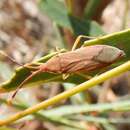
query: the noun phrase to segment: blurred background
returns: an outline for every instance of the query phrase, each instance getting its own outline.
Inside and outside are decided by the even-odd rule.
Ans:
[[[56,47],[71,50],[76,37],[81,34],[94,37],[97,37],[114,32],[120,31],[124,29],[128,29],[130,25],[130,0],[0,0],[0,49],[21,64],[32,62],[44,56],[49,53],[56,51]],[[85,92],[81,93],[61,102],[45,111],[41,111],[33,115],[28,116],[8,126],[0,128],[0,130],[19,130],[17,129],[26,130],[130,130],[130,102],[126,102],[130,100],[130,80],[129,82],[130,72],[126,73],[107,81]],[[65,82],[66,83],[54,82],[49,82],[35,87],[22,89],[16,96],[16,101],[17,103],[12,106],[8,106],[5,101],[12,93],[0,94],[0,119],[4,119],[11,115],[28,107],[36,104],[44,100],[52,97],[60,93],[77,85],[77,83]],[[0,81],[1,83],[11,78],[12,74],[18,66],[7,58],[1,55],[0,58]],[[127,56],[125,60],[129,59],[130,51],[129,44],[119,43],[117,46],[122,49],[126,50]],[[116,100],[118,104],[113,104]],[[119,111],[115,109],[120,108]]]

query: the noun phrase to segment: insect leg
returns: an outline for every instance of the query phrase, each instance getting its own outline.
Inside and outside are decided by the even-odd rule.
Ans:
[[[62,79],[65,80],[71,75],[69,74],[65,73],[67,74],[62,74]]]
[[[76,49],[82,38],[89,39],[96,38],[94,37],[83,35],[79,35],[76,39],[72,48],[72,52],[73,51]]]
[[[64,73],[66,74],[62,74],[62,78],[63,80],[67,79],[70,75],[71,74]],[[57,53],[58,51],[58,57],[60,53],[60,50],[57,46],[56,48]]]
[[[28,81],[34,76],[42,72],[41,71],[40,69],[38,70],[31,73],[33,74],[30,75],[25,79],[23,81],[17,88],[16,90],[11,97],[12,98],[8,100],[8,104],[13,104],[11,103],[13,99],[16,95],[18,91],[22,88],[24,84]]]
[[[24,65],[24,67],[29,69],[38,70],[43,63],[30,63],[32,64],[28,63]]]
[[[88,80],[92,78],[92,76],[88,75],[78,72],[76,72],[76,74],[87,79]]]
[[[76,39],[72,48],[72,52],[73,51],[77,48],[78,44],[80,44],[80,42],[82,38],[89,39],[95,38],[97,37],[93,37],[84,35],[79,35]],[[92,77],[88,75],[86,77],[84,74],[80,73],[77,72],[77,74],[86,78],[87,79],[91,79]]]

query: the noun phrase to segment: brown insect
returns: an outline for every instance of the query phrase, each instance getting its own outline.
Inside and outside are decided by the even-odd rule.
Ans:
[[[35,71],[21,83],[13,95],[13,97],[14,97],[19,89],[31,78],[39,73],[44,72],[56,73],[63,74],[73,73],[82,71],[86,71],[87,72],[95,70],[108,66],[116,61],[126,54],[121,50],[117,48],[111,46],[105,45],[93,45],[95,46],[91,46],[83,47],[74,51],[67,52],[59,54],[53,57],[46,62],[36,68],[37,70]],[[28,65],[25,67],[29,67]]]
[[[81,48],[74,50],[77,47],[75,46],[71,51],[63,53],[59,53],[59,54],[53,57],[46,62],[37,67],[35,67],[35,71],[29,76],[20,84],[15,92],[12,97],[13,98],[14,98],[19,89],[29,80],[34,76],[38,74],[38,73],[45,72],[56,73],[63,74],[67,74],[79,72],[84,71],[88,72],[91,71],[108,66],[116,61],[125,55],[125,53],[121,50],[117,48],[111,46],[105,45],[96,45],[92,46],[82,47]],[[33,67],[28,64],[27,64],[23,66],[29,68]]]

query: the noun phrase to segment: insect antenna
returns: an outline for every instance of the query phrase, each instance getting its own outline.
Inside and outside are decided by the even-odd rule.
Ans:
[[[4,55],[2,56],[6,57],[11,61],[16,64],[20,66],[24,66],[24,65],[19,63],[14,59],[5,53],[4,51],[0,50],[0,55]]]
[[[9,103],[7,104],[12,104],[12,101],[14,97],[15,97],[18,92],[26,82],[32,78],[32,77],[41,72],[41,69],[37,67],[33,67],[33,66],[26,64],[28,65],[24,65],[19,63],[14,59],[5,53],[4,51],[0,50],[0,55],[7,57],[9,60],[18,65],[28,69],[34,69],[36,70],[32,72],[31,75],[30,75],[24,80],[23,81],[17,88],[16,90],[11,97],[12,98],[7,101]]]

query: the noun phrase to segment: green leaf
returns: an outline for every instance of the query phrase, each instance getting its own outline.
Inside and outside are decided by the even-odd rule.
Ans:
[[[39,5],[41,10],[47,14],[53,21],[60,25],[65,27],[69,27],[70,25],[67,12],[66,10],[67,10],[63,4],[64,3],[62,3],[57,0],[41,0],[40,4]]]
[[[92,21],[88,21],[84,19],[82,20],[72,16],[68,14],[67,10],[63,4],[64,3],[62,3],[57,0],[54,1],[50,0],[41,0],[40,5],[41,10],[49,16],[53,21],[54,22],[60,26],[63,27],[65,27],[72,30],[75,35],[77,36],[81,34],[88,35],[97,36],[105,33],[103,31],[101,28],[97,23]]]
[[[96,10],[99,5],[100,5],[101,1],[102,0],[89,0],[85,9],[85,16],[87,19],[91,19],[91,18],[94,14],[95,12],[96,14]]]
[[[84,35],[97,36],[105,34],[101,28],[96,22],[88,20],[82,19],[83,20],[73,17],[74,16],[69,16],[69,18],[71,26],[70,27],[73,31],[76,36],[80,35]]]

